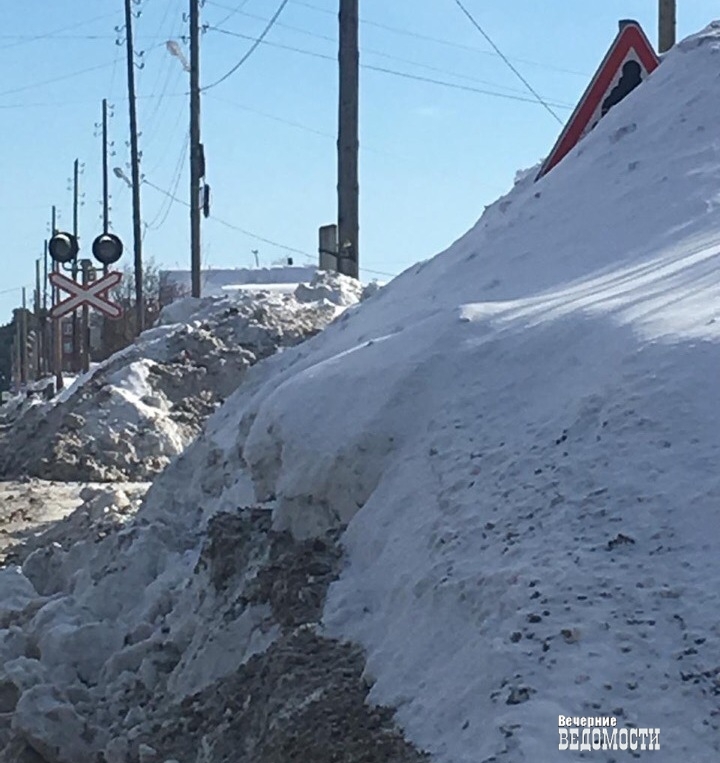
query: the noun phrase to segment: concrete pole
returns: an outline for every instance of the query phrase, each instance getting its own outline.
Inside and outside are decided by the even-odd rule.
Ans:
[[[677,6],[676,0],[659,0],[659,53],[662,54],[670,50],[676,43],[676,28]]]
[[[359,133],[359,0],[340,0],[339,25],[339,97],[338,156],[338,271],[354,278],[359,278],[359,190],[358,169]]]

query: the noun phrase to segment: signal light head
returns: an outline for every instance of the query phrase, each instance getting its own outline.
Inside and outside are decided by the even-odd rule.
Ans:
[[[92,246],[92,252],[94,257],[102,264],[107,266],[118,261],[122,255],[123,251],[123,245],[119,237],[111,233],[103,233],[94,240]]]
[[[58,232],[52,237],[48,243],[48,251],[52,259],[57,263],[64,264],[71,262],[75,260],[79,251],[79,245],[76,237],[69,233],[65,232]]]

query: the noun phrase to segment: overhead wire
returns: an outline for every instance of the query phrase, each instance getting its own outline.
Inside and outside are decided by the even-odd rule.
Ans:
[[[310,257],[314,256],[303,250],[289,246],[259,235],[216,216],[212,215],[207,219],[212,220],[223,226],[241,233],[253,239],[286,251]],[[160,193],[165,195],[174,201],[186,207],[190,207],[190,203],[145,178],[142,182]]]
[[[240,68],[250,57],[264,40],[264,39],[274,26],[283,10],[288,4],[289,0],[282,0],[276,11],[270,19],[258,38],[256,38],[250,48],[238,62],[225,74],[217,80],[200,89],[206,91],[217,86],[226,80]]]
[[[108,68],[114,66],[115,61],[110,61],[105,63],[89,67],[52,78],[44,81],[13,88],[0,92],[0,97],[17,93],[51,84],[86,74],[95,71]]]
[[[410,73],[364,63],[360,63],[360,68],[387,74],[398,77],[423,82],[469,92],[522,102],[537,104],[537,99],[528,97],[478,88],[458,83],[454,83]],[[262,44],[280,49],[291,51],[315,58],[336,62],[336,58],[330,55],[265,40],[260,40]],[[259,38],[228,30],[221,29],[211,26],[209,30],[236,37],[257,41]],[[570,109],[570,105],[549,101],[557,108]]]
[[[88,19],[68,25],[62,27],[48,32],[35,35],[29,37],[6,45],[0,46],[0,50],[4,50],[37,41],[44,40],[54,37],[66,31],[77,29],[95,22],[120,15],[118,10],[113,12],[104,14]]]
[[[310,259],[315,260],[315,255],[301,249],[283,244],[263,236],[259,235],[211,214],[209,220],[213,220],[219,224],[232,230],[236,231],[253,239],[285,251],[303,256]],[[143,183],[148,186],[172,199],[172,201],[187,207],[191,206],[188,202],[179,198],[172,193],[148,180],[144,178]],[[394,278],[398,274],[361,267],[361,271],[376,275],[380,275]]]
[[[366,19],[361,17],[360,24],[374,27],[397,34],[411,37],[463,50],[487,55],[496,56],[496,53],[473,46],[467,45],[456,41],[432,36],[406,29]],[[575,76],[588,77],[587,73],[522,58],[512,57],[512,60],[522,63]],[[335,16],[337,12],[310,3],[305,0],[289,0],[293,4],[319,12]],[[216,2],[211,3],[217,6]]]
[[[226,10],[231,11],[216,24],[220,25],[225,23],[238,13],[240,13],[247,4],[249,0],[242,0],[234,9],[232,9],[226,6],[219,6]],[[212,3],[207,3],[214,6],[218,4]]]
[[[497,54],[517,77],[535,97],[540,104],[547,110],[558,123],[564,124],[562,119],[555,113],[551,107],[533,87],[530,83],[501,50],[493,40],[465,6],[462,0],[454,0],[455,3],[478,31],[493,48]]]
[[[506,90],[517,93],[526,93],[525,88],[519,89],[483,79],[470,75],[453,71],[415,60],[406,58],[363,46],[360,55],[375,55],[389,60],[407,64],[431,71],[451,76],[457,78]],[[337,37],[326,35],[304,28],[278,21],[275,26],[317,39],[321,39],[334,44],[338,42]],[[262,21],[267,21],[266,17],[243,11],[240,15]],[[220,28],[224,22],[222,21],[212,25],[213,30]],[[213,6],[225,8],[225,6],[212,2]]]
[[[172,206],[173,198],[177,192],[182,177],[189,140],[189,132],[187,132],[175,169],[171,186],[170,196],[160,208],[152,221],[147,224],[147,229],[152,230],[158,230],[165,224]]]

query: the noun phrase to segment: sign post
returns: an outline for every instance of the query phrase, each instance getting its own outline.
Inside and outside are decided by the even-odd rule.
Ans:
[[[62,345],[64,341],[61,318],[83,307],[82,335],[82,371],[89,371],[90,353],[89,330],[89,308],[94,308],[110,318],[119,319],[123,313],[122,308],[108,297],[109,290],[121,282],[122,276],[121,272],[107,272],[97,281],[98,274],[107,271],[108,266],[118,261],[122,255],[123,245],[119,238],[113,234],[105,232],[95,239],[92,246],[93,257],[103,266],[97,269],[88,258],[79,262],[82,268],[82,284],[60,273],[61,268],[74,274],[78,267],[79,244],[76,235],[56,231],[48,243],[48,251],[54,262],[54,267],[49,279],[53,287],[70,295],[66,299],[56,302],[49,314],[55,322],[57,340],[55,362],[56,388],[62,388]],[[80,347],[73,346],[73,354],[76,358]]]

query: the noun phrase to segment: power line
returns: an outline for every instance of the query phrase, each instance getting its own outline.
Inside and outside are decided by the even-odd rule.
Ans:
[[[169,196],[160,208],[158,212],[151,222],[146,224],[146,230],[158,230],[163,226],[167,219],[171,210],[174,196],[177,192],[182,176],[187,149],[189,141],[189,132],[187,132],[176,166]]]
[[[0,290],[0,295],[4,295],[20,291],[24,288],[29,288],[29,286],[17,286],[19,287],[15,287],[3,290]]]
[[[231,11],[216,24],[220,25],[226,23],[228,20],[238,13],[240,13],[247,4],[249,0],[242,0],[236,8],[232,9],[226,6],[217,6],[229,11]],[[212,5],[216,5],[218,4],[212,3],[207,3]]]
[[[501,58],[511,70],[535,97],[540,104],[562,125],[563,121],[560,118],[520,72],[505,55],[472,15],[461,0],[454,0],[455,3]]]
[[[0,92],[0,97],[40,87],[76,77],[84,74],[103,69],[109,68],[115,65],[115,60],[97,65],[56,77],[40,82],[19,87]]]
[[[83,99],[63,101],[51,101],[27,103],[4,104],[0,104],[0,110],[22,109],[33,108],[45,108],[81,105],[96,103],[96,98],[91,99]],[[154,99],[162,96],[168,98],[187,98],[187,93],[171,93],[169,94],[160,94],[138,95],[136,99]],[[127,96],[117,96],[113,98],[113,102],[119,102],[128,101]]]
[[[64,26],[58,29],[52,31],[29,37],[6,45],[0,46],[0,50],[4,50],[32,42],[43,40],[56,36],[64,32],[74,30],[98,21],[117,16],[119,11],[105,14],[83,21]]]
[[[525,87],[521,90],[476,77],[435,66],[415,60],[409,59],[370,48],[363,47],[361,53],[365,55],[375,55],[389,60],[407,64],[431,71],[448,75],[456,78],[491,86],[517,93],[525,93]],[[276,22],[276,26],[317,39],[323,40],[337,45],[338,41],[336,37],[326,35],[293,25],[281,22]],[[267,21],[266,17],[243,11],[242,16],[263,21]],[[227,6],[212,2],[208,4],[225,9]],[[219,22],[211,27],[217,30],[224,22]]]
[[[272,28],[290,0],[282,0],[278,8],[264,29],[244,56],[240,60],[237,64],[218,80],[207,86],[201,89],[204,91],[217,86],[228,78],[238,70],[249,58],[259,46]]]
[[[283,250],[313,258],[314,256],[305,251],[285,245],[254,233],[231,223],[215,216],[211,215],[209,219],[214,221],[230,229],[234,230],[254,239]],[[186,207],[190,206],[189,202],[179,198],[168,191],[146,179],[143,179],[143,183],[176,202]]]
[[[211,94],[209,97],[216,101],[232,106],[241,110],[261,116],[270,120],[296,128],[312,134],[336,140],[337,137],[335,133],[319,130],[313,127],[266,112],[244,104],[237,103],[226,98]]]
[[[437,85],[459,90],[470,92],[522,102],[537,104],[537,100],[533,98],[488,90],[458,83],[454,83],[432,78],[368,64],[361,63],[360,67],[369,70],[383,73],[398,77]],[[260,42],[271,47],[291,51],[315,58],[336,62],[336,58],[329,55],[264,40]],[[236,37],[256,41],[259,39],[243,34],[210,26],[209,30]],[[551,102],[557,108],[570,109],[569,105]]]
[[[496,56],[496,53],[450,40],[427,35],[410,30],[381,23],[361,18],[360,23],[367,26],[371,26],[398,34],[443,45],[486,55]],[[512,57],[512,60],[529,65],[576,76],[587,78],[586,73],[547,64],[517,57]],[[290,0],[293,4],[327,14],[336,15],[336,12],[301,0]]]
[[[297,254],[315,260],[315,255],[311,254],[307,251],[285,245],[254,233],[215,216],[211,216],[210,219],[230,229],[241,233],[253,239],[288,252]],[[175,196],[175,195],[144,178],[142,182],[160,193],[168,197],[174,202],[181,204],[186,207],[190,206],[188,202]],[[394,278],[397,274],[365,268],[359,268],[362,272]]]

